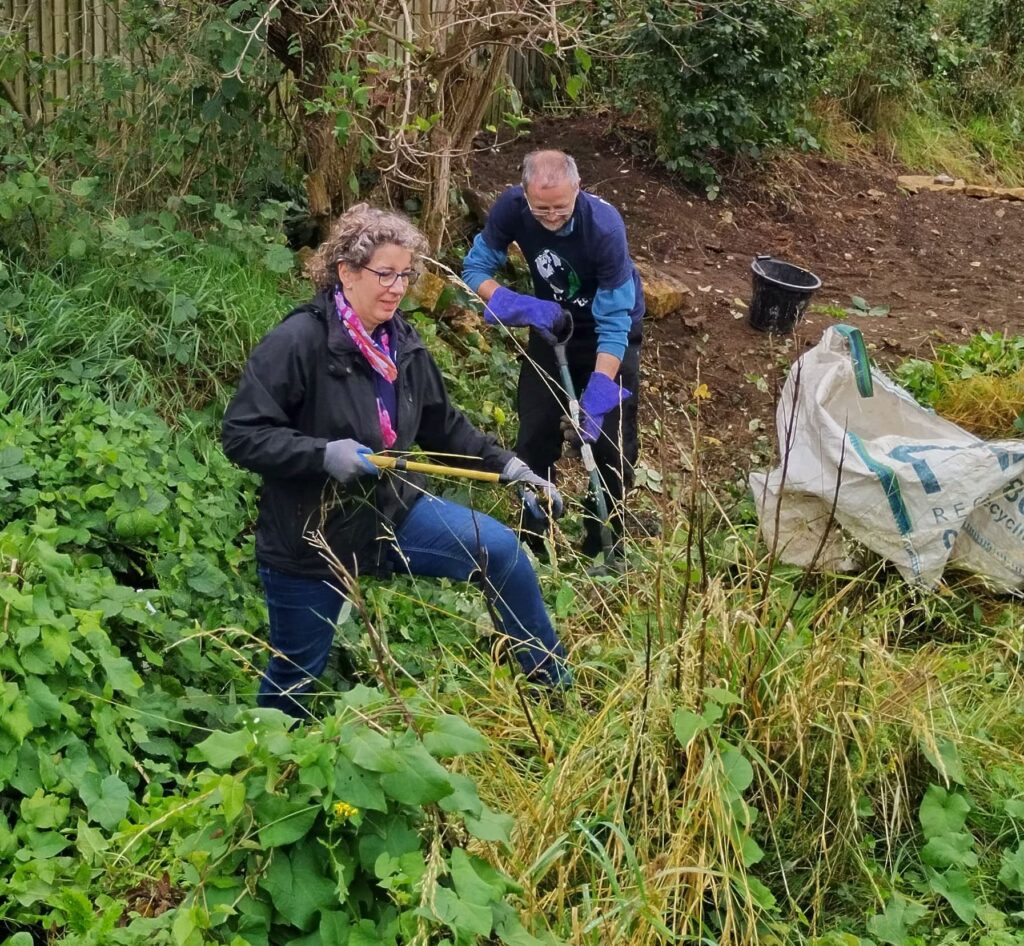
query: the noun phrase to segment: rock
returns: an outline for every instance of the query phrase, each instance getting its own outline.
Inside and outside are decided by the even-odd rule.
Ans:
[[[454,304],[445,308],[439,317],[456,335],[469,339],[473,346],[485,353],[490,352],[491,346],[483,330],[485,325],[481,315],[471,308]]]
[[[687,296],[692,295],[691,289],[676,278],[663,273],[644,263],[638,263],[637,267],[640,275],[646,303],[646,313],[657,320],[684,307]]]
[[[980,185],[967,185],[964,190],[966,196],[977,198],[987,198],[995,196],[991,187]]]
[[[925,175],[903,175],[898,177],[897,184],[902,189],[915,194],[921,191],[946,192],[960,192],[966,189],[966,183],[959,178],[948,183],[936,183],[936,178]]]
[[[1006,199],[1024,201],[1024,187],[1018,187],[1014,188],[994,188],[993,195]]]
[[[447,284],[443,278],[429,271],[423,271],[416,282],[410,287],[409,292],[410,297],[417,307],[428,312],[433,312],[437,305],[441,295]]]
[[[481,227],[485,224],[489,211],[496,198],[497,194],[480,190],[467,185],[462,191],[461,195],[471,216],[477,225]]]
[[[309,246],[302,246],[295,253],[296,263],[300,271],[304,272],[308,262],[315,252],[313,248]]]
[[[951,185],[955,183],[954,179],[952,176],[943,173],[935,176],[933,179],[933,183],[943,185]]]

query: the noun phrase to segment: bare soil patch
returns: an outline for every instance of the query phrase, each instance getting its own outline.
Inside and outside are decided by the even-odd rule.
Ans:
[[[824,328],[841,321],[861,328],[875,362],[883,369],[912,356],[929,357],[937,344],[963,341],[982,330],[1024,334],[1024,203],[929,192],[911,196],[898,189],[895,178],[906,170],[867,154],[855,165],[817,156],[789,156],[769,166],[726,179],[719,199],[710,202],[643,158],[607,117],[587,117],[536,122],[528,136],[487,146],[471,162],[472,187],[493,195],[518,179],[522,155],[537,147],[561,147],[577,159],[584,187],[613,203],[625,218],[632,254],[692,289],[684,308],[661,319],[648,318],[645,334],[643,413],[648,434],[658,418],[674,444],[689,445],[695,388],[703,382],[710,396],[701,401],[703,463],[719,485],[741,481],[750,468],[772,462],[775,393],[793,359],[818,341]],[[750,263],[761,252],[809,269],[823,280],[810,311],[792,337],[769,336],[749,326],[746,315],[751,295]],[[843,314],[854,295],[891,309],[884,318]],[[648,450],[641,462],[658,465]]]

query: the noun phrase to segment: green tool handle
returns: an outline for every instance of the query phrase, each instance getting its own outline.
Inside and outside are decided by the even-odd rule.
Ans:
[[[600,531],[602,548],[606,562],[612,558],[613,543],[609,523],[609,511],[601,478],[594,458],[592,445],[584,440],[580,448],[581,456],[590,481],[598,515],[601,521]],[[555,344],[553,348],[562,381],[562,385],[569,402],[569,412],[574,428],[581,433],[580,418],[581,409],[575,391],[567,361],[564,341]]]

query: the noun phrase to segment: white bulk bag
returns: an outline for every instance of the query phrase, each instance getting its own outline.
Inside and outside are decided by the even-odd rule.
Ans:
[[[847,570],[855,564],[845,553],[843,532],[893,563],[908,581],[925,586],[934,586],[948,565],[983,575],[1002,590],[1024,590],[1024,440],[985,441],[917,404],[906,391],[870,365],[860,331],[843,325],[826,329],[819,344],[796,361],[784,386],[776,417],[781,463],[771,473],[752,473],[750,477],[762,534],[784,562],[809,566],[828,526],[834,499],[836,520],[825,540],[818,567]]]

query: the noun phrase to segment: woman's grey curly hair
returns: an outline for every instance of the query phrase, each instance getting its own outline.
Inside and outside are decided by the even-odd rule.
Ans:
[[[335,221],[328,237],[306,263],[305,272],[318,289],[329,288],[337,282],[337,263],[342,262],[354,268],[366,265],[378,247],[385,244],[393,244],[409,250],[415,258],[426,253],[428,244],[422,233],[404,215],[371,207],[364,202],[350,208]]]

